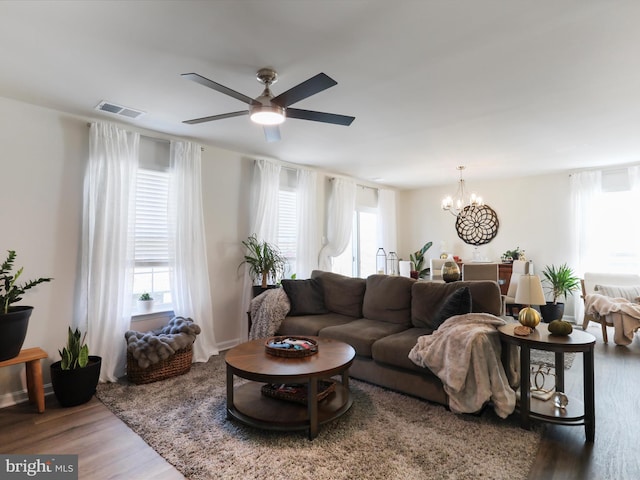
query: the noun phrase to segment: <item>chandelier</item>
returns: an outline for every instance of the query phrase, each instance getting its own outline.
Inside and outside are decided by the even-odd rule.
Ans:
[[[460,173],[460,177],[457,190],[454,197],[448,196],[443,199],[441,205],[442,209],[449,212],[453,215],[457,217],[462,214],[464,216],[469,209],[465,210],[465,207],[475,207],[483,205],[483,199],[472,192],[469,196],[465,189],[465,182],[462,177],[462,173],[466,166],[458,166],[457,169]]]

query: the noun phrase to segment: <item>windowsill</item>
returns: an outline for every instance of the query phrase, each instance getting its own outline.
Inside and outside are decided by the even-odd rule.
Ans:
[[[157,318],[170,318],[174,316],[174,311],[171,309],[164,309],[160,308],[151,312],[136,312],[132,313],[131,318],[132,322],[144,321],[153,320]]]

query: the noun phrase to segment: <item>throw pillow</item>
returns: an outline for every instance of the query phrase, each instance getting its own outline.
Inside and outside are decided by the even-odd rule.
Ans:
[[[469,287],[462,287],[453,292],[447,297],[432,321],[434,328],[437,329],[447,319],[452,316],[471,313],[472,309],[472,300]]]
[[[594,287],[594,291],[606,296],[616,298],[625,298],[631,302],[635,302],[638,296],[640,296],[640,285],[621,286],[611,285],[599,285],[599,284]]]
[[[288,315],[292,316],[301,315],[312,315],[329,313],[325,305],[324,300],[323,290],[319,281],[315,279],[299,280],[291,280],[283,279],[281,283],[283,288],[289,299],[291,307]]]

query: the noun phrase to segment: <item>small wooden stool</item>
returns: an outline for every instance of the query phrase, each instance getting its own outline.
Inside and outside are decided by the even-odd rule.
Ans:
[[[26,367],[26,375],[28,396],[30,404],[36,403],[38,413],[43,413],[45,409],[44,390],[41,364],[40,360],[48,357],[47,353],[39,347],[35,347],[21,350],[17,357],[0,362],[0,368],[3,367],[25,363]]]

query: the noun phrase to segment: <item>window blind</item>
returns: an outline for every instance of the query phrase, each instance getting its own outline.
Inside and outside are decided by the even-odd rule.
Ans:
[[[281,190],[279,192],[279,208],[278,239],[277,243],[281,252],[290,262],[296,258],[297,240],[297,227],[296,220],[297,196],[295,191],[291,190]]]
[[[158,266],[167,265],[169,260],[168,214],[169,176],[168,172],[145,169],[139,169],[137,173],[135,227],[135,251],[134,255],[136,266]]]

